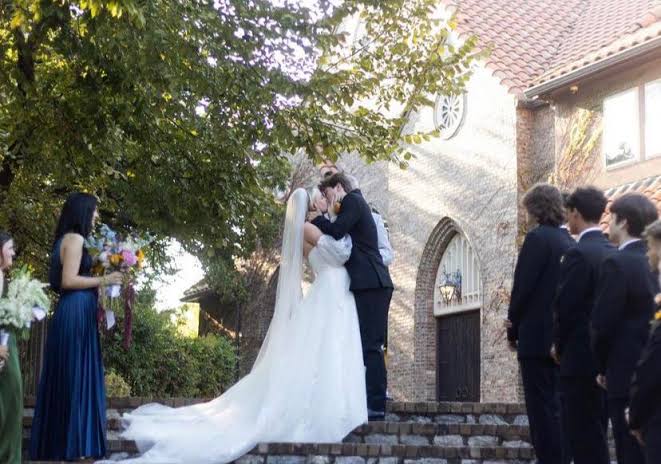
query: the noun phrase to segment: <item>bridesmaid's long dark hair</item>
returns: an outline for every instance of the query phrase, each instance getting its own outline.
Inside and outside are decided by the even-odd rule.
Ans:
[[[54,244],[67,233],[76,233],[81,235],[85,238],[89,236],[92,231],[94,213],[97,207],[97,198],[90,194],[77,192],[69,195],[63,207],[55,233]]]
[[[13,237],[7,232],[3,230],[0,230],[0,266],[1,268],[4,264],[4,256],[2,256],[2,250],[5,244],[11,240],[13,240]]]

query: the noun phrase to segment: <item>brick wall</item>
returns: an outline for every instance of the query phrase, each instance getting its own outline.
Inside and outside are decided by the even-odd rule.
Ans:
[[[502,320],[506,315],[507,299],[515,256],[517,179],[516,150],[516,100],[486,71],[478,70],[469,85],[465,122],[456,136],[447,141],[435,140],[418,146],[407,170],[401,170],[397,166],[380,164],[365,166],[355,157],[347,158],[345,168],[360,179],[362,188],[367,198],[376,202],[389,223],[396,258],[390,270],[396,287],[389,316],[389,388],[391,395],[400,400],[435,400],[436,350],[436,331],[432,298],[435,275],[445,243],[442,228],[451,221],[469,240],[479,258],[484,295],[484,305],[481,315],[481,401],[517,401],[518,368],[515,358],[506,348],[503,337]],[[417,127],[429,127],[434,123],[431,109],[412,115],[411,123]]]
[[[528,106],[520,103],[516,110],[517,115],[516,122],[517,180],[517,205],[521,205],[521,200],[524,194],[536,183],[549,181],[555,165],[555,151],[554,120],[555,114],[552,108],[547,104]],[[527,219],[524,208],[518,207],[518,227],[517,244],[521,245],[528,227]]]
[[[240,376],[242,377],[251,371],[267,332],[273,315],[275,303],[277,286],[278,275],[277,270],[269,277],[268,281],[255,297],[245,308],[242,317],[241,345],[240,350]]]
[[[481,402],[516,402],[522,399],[516,356],[507,349],[502,322],[506,316],[521,219],[517,206],[519,195],[532,183],[546,178],[553,167],[555,140],[553,127],[555,115],[550,106],[523,107],[487,70],[478,69],[468,87],[465,122],[456,135],[448,140],[435,139],[414,148],[415,155],[406,171],[393,164],[377,163],[366,165],[357,154],[347,155],[337,162],[338,166],[357,178],[366,199],[379,209],[390,226],[390,236],[395,252],[395,260],[390,270],[395,286],[389,317],[389,392],[395,399],[409,401],[434,400],[436,392],[436,320],[433,314],[435,277],[445,247],[454,233],[462,233],[470,242],[479,261],[483,292],[481,315]],[[410,125],[419,128],[432,128],[434,114],[429,108],[412,115]]]
[[[568,91],[555,95],[554,101],[555,113],[556,164],[560,164],[569,144],[576,142],[566,135],[580,118],[582,113],[590,113],[595,131],[602,131],[603,99],[609,96],[661,78],[661,58],[651,61],[628,66],[623,70],[610,70],[603,76],[599,76],[578,85],[574,93]],[[581,184],[590,183],[605,189],[646,178],[661,172],[661,157],[657,156],[618,167],[606,169],[600,138],[593,148],[588,165],[581,165],[575,176],[568,176],[565,182],[570,188]]]

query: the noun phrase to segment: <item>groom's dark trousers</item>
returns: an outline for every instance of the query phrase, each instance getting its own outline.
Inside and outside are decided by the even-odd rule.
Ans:
[[[368,404],[369,409],[376,412],[384,412],[386,399],[387,379],[384,357],[383,348],[388,315],[388,310],[393,290],[389,288],[381,288],[379,289],[357,290],[353,292],[355,298],[359,321],[363,352],[364,363],[366,367],[366,384]]]
[[[345,265],[351,281],[350,288],[355,298],[359,321],[366,374],[367,405],[370,410],[370,414],[377,417],[385,413],[386,379],[386,372],[384,360],[383,347],[389,305],[393,290],[393,285],[387,268],[384,264],[378,246],[378,238],[376,226],[370,208],[359,190],[353,190],[344,197],[341,204],[341,209],[334,223],[321,216],[312,221],[323,233],[339,239],[348,234],[352,240],[351,256]]]

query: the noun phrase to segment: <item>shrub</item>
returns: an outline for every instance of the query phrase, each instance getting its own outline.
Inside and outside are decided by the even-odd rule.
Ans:
[[[113,370],[111,369],[105,372],[105,382],[106,392],[107,396],[112,397],[127,397],[131,396],[131,391],[130,387],[126,381],[118,374]]]
[[[236,357],[233,343],[226,337],[215,335],[208,335],[203,337],[193,339],[189,339],[189,355],[197,363],[200,375],[198,380],[197,387],[201,396],[209,396],[214,397],[219,395],[233,383]]]
[[[152,295],[139,295],[133,313],[133,342],[128,352],[122,347],[122,330],[103,331],[103,346],[105,369],[114,371],[124,379],[130,387],[133,396],[160,397],[215,397],[230,386],[233,380],[232,374],[236,358],[231,342],[222,336],[210,335],[200,338],[189,338],[181,336],[171,321],[170,312],[155,312]],[[118,326],[122,327],[123,321],[121,316],[116,318]]]

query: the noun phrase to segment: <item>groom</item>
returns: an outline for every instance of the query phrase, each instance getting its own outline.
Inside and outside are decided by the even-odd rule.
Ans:
[[[331,222],[323,216],[318,216],[311,222],[324,233],[338,239],[350,234],[353,245],[350,257],[345,265],[351,280],[350,288],[355,298],[359,321],[364,361],[366,368],[366,383],[369,421],[383,420],[385,416],[386,388],[386,373],[383,352],[384,337],[393,285],[387,268],[384,264],[379,251],[377,229],[369,206],[358,189],[353,189],[349,180],[343,173],[337,173],[323,180],[319,188],[327,200],[328,208],[334,208],[337,215],[335,222]]]

